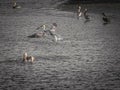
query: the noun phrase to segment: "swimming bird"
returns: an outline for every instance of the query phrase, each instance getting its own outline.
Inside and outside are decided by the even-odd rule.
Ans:
[[[41,32],[43,31],[39,32],[38,32],[28,36],[30,38],[41,38],[45,36],[45,32]]]
[[[36,59],[32,56],[28,56],[27,52],[26,51],[23,55],[23,61],[27,62],[28,61],[32,62]]]
[[[89,18],[90,20],[88,13],[87,15],[88,9],[85,9],[83,13],[84,14],[84,18],[88,20]]]
[[[110,19],[104,14],[106,13],[102,13],[102,17],[103,15],[102,19],[104,22],[104,24],[106,24],[110,22]]]
[[[41,28],[44,30],[42,31],[40,31],[29,36],[27,37],[32,38],[40,38],[46,36],[46,35],[48,31],[49,30],[46,30],[47,25],[44,24],[40,26],[35,29],[37,30]]]
[[[17,6],[16,2],[14,2],[13,9],[14,9],[18,8],[17,9],[22,7],[18,5]]]
[[[57,25],[56,23],[52,23],[52,26],[50,30],[49,31],[50,34],[53,38],[54,36],[54,40],[56,43],[59,39],[56,33]]]
[[[78,17],[81,17],[82,16],[81,7],[80,5],[78,8],[77,14],[78,12]]]

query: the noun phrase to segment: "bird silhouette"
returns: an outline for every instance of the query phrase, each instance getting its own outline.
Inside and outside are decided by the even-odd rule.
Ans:
[[[104,22],[104,24],[106,24],[110,23],[110,19],[104,14],[106,13],[102,13],[102,17],[103,15],[102,19]]]
[[[85,9],[83,15],[84,13],[84,18],[86,19],[90,19],[88,13],[87,15],[88,9]]]

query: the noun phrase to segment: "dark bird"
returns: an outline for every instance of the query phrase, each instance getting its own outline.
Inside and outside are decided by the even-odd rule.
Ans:
[[[110,19],[104,14],[106,13],[102,13],[103,18],[102,16],[102,18],[104,22],[104,24],[106,24],[110,22]]]
[[[90,19],[88,13],[87,15],[88,10],[86,8],[85,11],[83,13],[85,19],[88,20]]]

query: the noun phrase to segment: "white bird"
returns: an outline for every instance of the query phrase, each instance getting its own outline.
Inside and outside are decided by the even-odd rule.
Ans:
[[[13,9],[14,9],[18,8],[17,9],[22,7],[18,5],[17,6],[16,2],[14,2]]]
[[[32,56],[28,56],[27,52],[26,51],[23,55],[23,61],[27,62],[28,61],[32,62],[36,59]]]

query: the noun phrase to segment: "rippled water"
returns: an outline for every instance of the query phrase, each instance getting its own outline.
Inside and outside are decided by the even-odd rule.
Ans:
[[[120,21],[119,4],[115,4],[113,5],[109,4],[105,5],[103,4],[93,5],[95,4],[87,5],[82,5],[83,8],[87,7],[89,10],[90,22],[85,23],[83,17],[78,20],[75,12],[77,5],[60,5],[58,8],[56,4],[63,3],[57,0],[55,5],[51,5],[49,0],[45,1],[41,0],[38,4],[36,3],[25,3],[28,1],[22,2],[19,1],[20,6],[21,4],[23,8],[14,10],[8,7],[12,4],[4,2],[0,7],[1,12],[0,13],[0,90],[119,90],[120,88],[120,55],[120,37],[119,33]],[[52,41],[52,37],[40,38],[28,38],[27,36],[37,32],[36,28],[40,25],[44,24],[48,24],[48,29],[53,22],[56,22],[58,25],[58,32],[63,38],[63,40],[56,43]],[[32,54],[35,58],[35,62],[32,63],[28,62],[29,63],[22,62],[22,55],[26,50],[30,56]],[[107,25],[103,25],[101,18],[101,12],[104,10],[111,19],[111,23]],[[43,6],[38,7],[42,4]],[[51,2],[52,4],[55,2]]]

